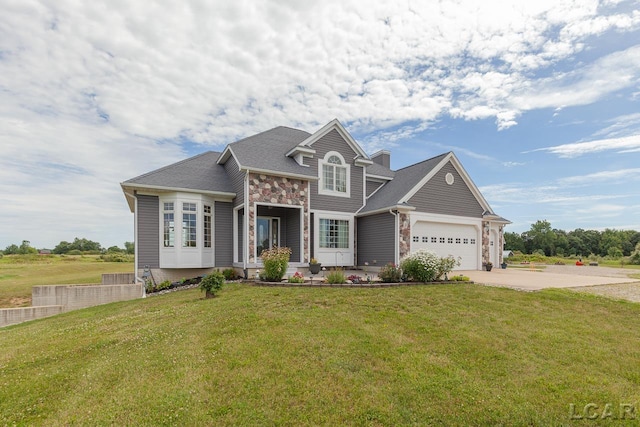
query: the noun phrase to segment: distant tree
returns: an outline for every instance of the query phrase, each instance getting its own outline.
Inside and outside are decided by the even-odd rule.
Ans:
[[[610,247],[607,254],[610,258],[614,259],[618,259],[622,257],[623,255],[622,249],[621,249],[618,247]]]
[[[531,229],[527,232],[523,233],[523,237],[525,242],[525,248],[527,249],[527,253],[533,253],[534,251],[541,250],[548,256],[552,255],[556,238],[556,236],[549,222],[545,220],[538,220],[537,222],[531,225]]]
[[[121,253],[125,252],[125,250],[120,248],[117,246],[112,246],[107,249],[107,253]]]
[[[75,238],[72,244],[66,241],[62,241],[54,248],[53,253],[58,254],[66,254],[72,251],[89,252],[87,251],[99,252],[102,250],[100,243],[89,240],[85,238]]]
[[[505,248],[507,250],[525,252],[525,246],[524,241],[521,234],[513,232],[504,232]]]
[[[17,245],[13,244],[12,244],[8,246],[7,246],[4,251],[4,254],[8,255],[17,254],[19,253],[19,249],[20,249]]]
[[[34,254],[38,253],[37,249],[33,247],[30,245],[30,241],[26,240],[23,240],[22,243],[19,248],[19,253],[22,254]]]
[[[127,254],[134,254],[135,252],[135,246],[134,242],[124,242],[125,249]]]

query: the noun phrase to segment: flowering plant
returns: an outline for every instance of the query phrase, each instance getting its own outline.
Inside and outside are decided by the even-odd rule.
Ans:
[[[299,272],[295,272],[294,275],[289,277],[288,280],[289,283],[304,283],[304,275]]]
[[[402,272],[400,268],[396,264],[392,263],[389,263],[382,267],[378,275],[382,282],[389,283],[397,283],[401,281],[402,276]]]
[[[440,259],[433,251],[426,249],[420,249],[415,252],[407,256],[401,263],[402,271],[412,280],[420,282],[430,282],[437,279],[440,268]]]
[[[269,249],[265,249],[261,254],[262,262],[263,260],[264,270],[260,276],[263,280],[276,282],[281,281],[286,272],[291,252],[290,248],[286,247],[274,247]]]

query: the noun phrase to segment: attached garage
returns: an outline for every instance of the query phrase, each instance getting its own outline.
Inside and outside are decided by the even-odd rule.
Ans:
[[[451,255],[460,259],[460,265],[455,268],[457,270],[477,270],[479,267],[479,261],[481,254],[481,243],[478,230],[475,225],[446,223],[426,221],[418,220],[411,226],[411,252],[424,248],[431,250],[441,257],[445,257]]]

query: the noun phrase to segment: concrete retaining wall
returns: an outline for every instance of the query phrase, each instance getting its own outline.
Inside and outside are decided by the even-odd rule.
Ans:
[[[114,302],[141,298],[143,294],[142,284],[132,284],[94,285],[56,285],[36,286],[32,287],[32,307],[0,309],[0,327],[35,319],[54,315],[62,312],[104,304]]]
[[[59,305],[54,305],[52,306],[26,307],[16,308],[6,308],[0,309],[0,327],[6,326],[23,322],[55,315],[60,313],[63,311],[63,307]]]
[[[125,284],[131,284],[135,283],[135,275],[132,271],[131,273],[108,273],[102,274],[102,279],[101,281],[102,285]]]

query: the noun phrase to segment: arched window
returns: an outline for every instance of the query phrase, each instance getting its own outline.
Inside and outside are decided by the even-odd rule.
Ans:
[[[320,171],[321,171],[319,192],[322,194],[330,194],[344,196],[348,196],[349,192],[349,167],[344,160],[338,153],[331,152],[326,155],[324,159],[320,161]]]

